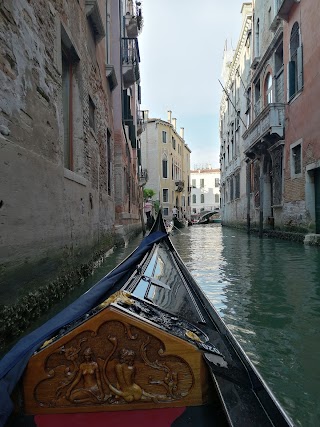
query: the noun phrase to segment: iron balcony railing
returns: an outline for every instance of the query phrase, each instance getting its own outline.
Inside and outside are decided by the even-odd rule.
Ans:
[[[124,85],[125,89],[129,87],[137,81],[138,81],[140,77],[140,73],[139,66],[140,58],[138,42],[137,38],[122,38],[122,65]]]

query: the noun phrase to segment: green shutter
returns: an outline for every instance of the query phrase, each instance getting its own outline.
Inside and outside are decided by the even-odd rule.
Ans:
[[[288,80],[289,96],[289,100],[295,93],[295,78],[296,80],[295,71],[295,61],[290,61],[288,64]]]
[[[298,75],[297,78],[297,82],[298,90],[301,90],[303,86],[303,49],[302,45],[298,47],[297,52],[297,71]]]

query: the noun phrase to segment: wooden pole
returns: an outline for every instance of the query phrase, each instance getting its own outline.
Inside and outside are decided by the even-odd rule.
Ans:
[[[264,181],[263,176],[262,174],[260,177],[260,206],[259,225],[259,238],[263,238],[263,185]]]

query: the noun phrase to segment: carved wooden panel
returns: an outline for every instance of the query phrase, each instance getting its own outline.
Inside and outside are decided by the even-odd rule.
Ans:
[[[27,413],[82,412],[148,408],[171,406],[200,405],[205,401],[206,368],[202,360],[201,352],[193,345],[168,333],[123,312],[119,309],[111,306],[107,308],[57,341],[42,350],[31,358],[24,379],[24,391],[25,409]]]

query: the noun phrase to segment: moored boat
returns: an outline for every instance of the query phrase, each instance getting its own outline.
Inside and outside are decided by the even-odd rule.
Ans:
[[[10,415],[10,395],[14,402],[15,410],[7,421],[8,426],[30,426],[47,427],[55,425],[100,426],[108,425],[131,426],[199,426],[294,426],[239,345],[199,287],[175,250],[167,234],[160,213],[150,233],[130,256],[84,295],[44,325],[20,341],[0,362],[0,413],[4,419]]]
[[[185,220],[181,220],[176,217],[173,217],[173,223],[174,227],[180,229],[185,227],[186,225],[186,224]]]

